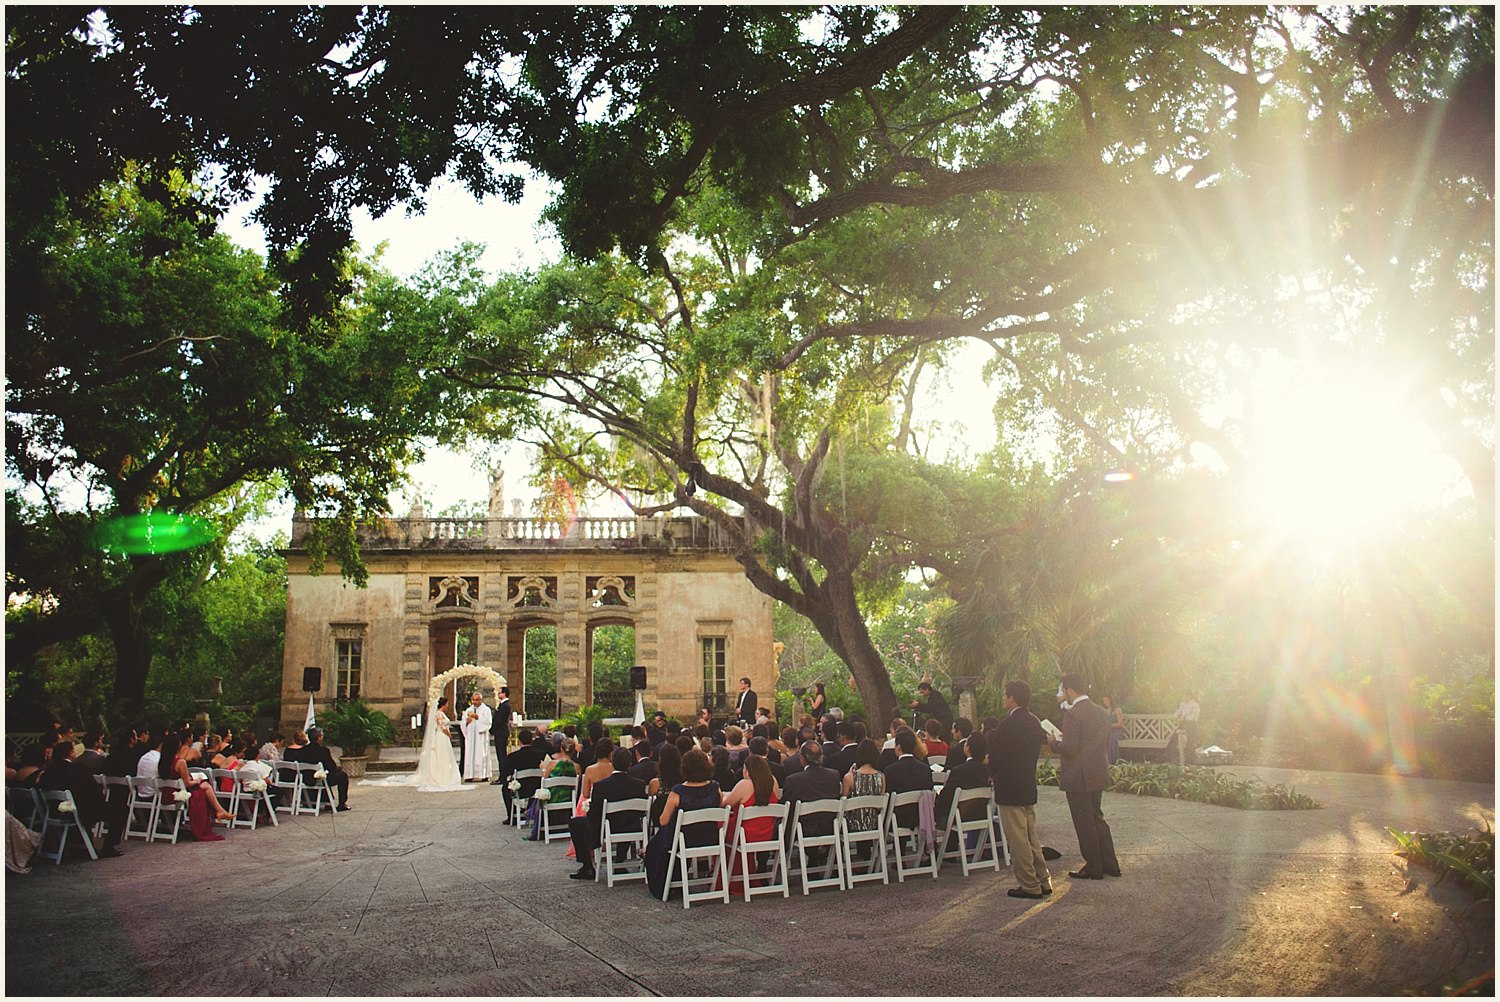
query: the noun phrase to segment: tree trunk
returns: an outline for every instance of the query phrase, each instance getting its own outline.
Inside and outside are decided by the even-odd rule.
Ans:
[[[867,721],[872,733],[885,728],[896,716],[898,703],[888,672],[868,633],[868,629],[857,601],[852,572],[844,568],[829,568],[822,589],[829,627],[840,641],[836,646],[817,616],[813,624],[849,666],[865,705]]]
[[[145,621],[146,605],[152,590],[160,580],[159,568],[145,566],[147,561],[133,560],[131,571],[126,580],[110,593],[102,604],[102,609],[116,652],[116,674],[113,705],[110,709],[112,725],[139,721],[144,713],[146,683],[153,657],[151,633]]]

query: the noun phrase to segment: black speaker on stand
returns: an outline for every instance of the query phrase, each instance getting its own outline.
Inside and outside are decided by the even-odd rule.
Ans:
[[[632,690],[645,690],[647,687],[647,670],[645,666],[638,666],[630,667],[630,681]]]
[[[321,686],[322,668],[313,666],[315,667],[303,667],[303,691],[311,693],[320,692]]]

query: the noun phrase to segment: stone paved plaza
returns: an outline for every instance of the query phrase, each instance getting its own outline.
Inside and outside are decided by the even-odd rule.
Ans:
[[[292,819],[210,844],[127,844],[123,859],[37,864],[30,875],[7,874],[5,984],[7,995],[542,995],[943,995],[1372,994],[1427,993],[1493,966],[1492,909],[1460,921],[1468,896],[1422,875],[1412,882],[1383,828],[1452,829],[1494,824],[1494,789],[1486,785],[1355,775],[1238,768],[1313,794],[1328,806],[1315,812],[1253,812],[1112,793],[1103,800],[1126,876],[1116,881],[1071,883],[1063,872],[1080,862],[1062,794],[1044,788],[1038,814],[1044,842],[1064,852],[1053,867],[1057,892],[1043,903],[1008,898],[1009,871],[961,876],[955,868],[898,884],[684,908],[651,900],[639,883],[615,888],[570,881],[564,843],[532,844],[503,825],[499,788],[444,794],[355,785],[349,813]]]

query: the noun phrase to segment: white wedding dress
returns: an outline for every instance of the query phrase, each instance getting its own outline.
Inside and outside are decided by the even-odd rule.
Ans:
[[[429,705],[423,741],[415,773],[395,775],[378,780],[364,780],[362,785],[402,786],[413,785],[421,792],[460,792],[478,789],[477,785],[465,785],[458,767],[456,754],[446,729],[438,727],[439,712],[434,699]]]

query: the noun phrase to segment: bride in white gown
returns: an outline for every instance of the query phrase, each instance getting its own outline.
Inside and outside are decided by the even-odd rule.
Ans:
[[[415,783],[420,791],[473,789],[463,784],[454,749],[451,743],[451,722],[443,710],[449,699],[445,696],[437,700],[435,705],[430,706],[423,744],[419,754]]]
[[[479,787],[463,783],[451,737],[451,722],[443,709],[449,699],[445,696],[430,703],[422,744],[415,773],[400,774],[373,780],[363,780],[362,785],[401,786],[415,785],[420,792],[459,792],[473,790]]]

